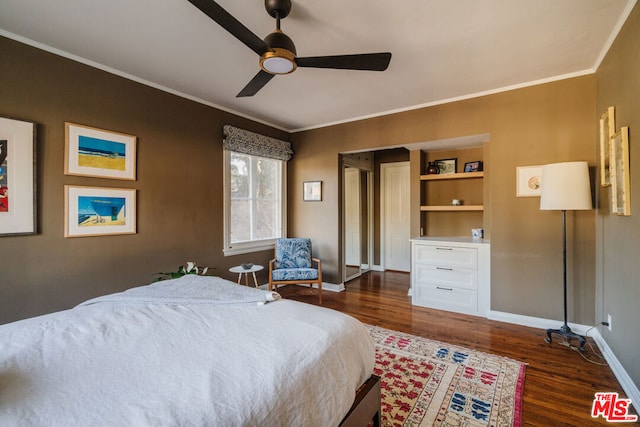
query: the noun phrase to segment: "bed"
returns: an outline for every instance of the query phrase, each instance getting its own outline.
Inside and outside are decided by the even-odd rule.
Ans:
[[[375,349],[364,326],[350,316],[317,306],[281,299],[278,294],[242,286],[217,277],[187,275],[178,279],[163,281],[90,300],[72,309],[0,326],[0,425],[44,425],[51,426],[98,425],[121,426],[336,426],[357,409],[354,401],[375,401],[375,397],[356,395],[357,390],[371,389]]]

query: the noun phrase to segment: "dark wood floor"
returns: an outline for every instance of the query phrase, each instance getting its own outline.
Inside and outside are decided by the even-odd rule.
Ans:
[[[616,392],[625,395],[609,367],[588,363],[581,355],[558,343],[548,344],[544,342],[545,334],[543,330],[493,321],[480,317],[470,316],[413,306],[407,294],[409,287],[409,277],[408,273],[388,272],[383,273],[371,272],[347,283],[345,293],[323,292],[323,306],[347,313],[366,323],[463,346],[477,350],[505,356],[528,364],[526,371],[523,411],[523,426],[583,426],[608,424],[603,418],[593,419],[590,414],[595,392]],[[286,298],[317,304],[317,291],[298,286],[288,286],[279,289],[280,294]],[[587,346],[589,358],[602,363]],[[596,351],[596,345],[589,339]]]

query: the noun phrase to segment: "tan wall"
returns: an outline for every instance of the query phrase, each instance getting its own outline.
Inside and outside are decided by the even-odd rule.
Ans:
[[[150,88],[1,37],[2,65],[0,69],[0,115],[37,122],[38,235],[18,237],[0,237],[0,323],[72,307],[87,298],[151,282],[158,271],[172,271],[188,260],[214,267],[219,276],[234,279],[227,268],[248,261],[265,264],[273,252],[223,258],[222,124],[230,124],[287,140],[288,134],[248,120]],[[133,188],[137,189],[138,233],[134,235],[73,238],[63,238],[63,188],[64,184]],[[133,134],[138,137],[137,162],[138,180],[127,181],[65,176],[63,170],[65,121]]]
[[[598,187],[597,249],[597,303],[596,308],[598,321],[606,320],[607,313],[612,315],[612,331],[602,328],[603,336],[635,383],[640,385],[640,359],[637,355],[640,341],[640,312],[637,307],[640,300],[640,265],[637,261],[640,248],[640,58],[638,52],[640,44],[640,6],[636,6],[597,72],[597,116],[594,121],[610,106],[615,106],[616,130],[623,126],[629,126],[631,216],[625,217],[610,215],[610,188]]]
[[[485,228],[492,241],[492,310],[553,319],[562,319],[561,213],[539,211],[539,198],[516,198],[516,166],[533,165],[564,161],[585,160],[594,167],[596,162],[595,107],[595,76],[591,75],[443,105],[302,132],[292,135],[296,154],[289,171],[290,196],[289,229],[293,235],[306,235],[314,239],[314,248],[319,247],[327,281],[340,282],[339,250],[340,240],[338,205],[338,153],[351,150],[377,149],[404,144],[488,133],[490,137],[489,149],[483,154],[488,176],[485,180]],[[594,323],[594,293],[595,211],[569,213],[570,281],[569,305],[570,321],[587,324]],[[303,180],[324,180],[324,195],[322,204],[304,204],[300,193]],[[412,228],[417,221],[412,216]]]

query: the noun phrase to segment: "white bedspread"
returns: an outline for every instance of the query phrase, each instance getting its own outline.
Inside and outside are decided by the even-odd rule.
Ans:
[[[337,425],[352,404],[355,390],[372,374],[375,350],[366,330],[356,319],[335,311],[293,301],[279,300],[276,294],[249,288],[211,277],[187,276],[95,300],[69,310],[0,326],[0,426],[332,426]],[[220,297],[225,288],[236,294],[236,303]]]
[[[270,292],[244,286],[240,286],[223,278],[208,276],[186,275],[178,279],[162,281],[148,285],[129,289],[124,292],[102,296],[83,302],[80,306],[104,302],[158,303],[179,305],[190,304],[229,304],[252,303],[262,304],[280,299],[280,295],[275,292]]]

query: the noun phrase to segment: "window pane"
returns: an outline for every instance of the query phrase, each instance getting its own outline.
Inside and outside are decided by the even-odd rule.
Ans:
[[[278,187],[279,178],[278,161],[269,159],[257,159],[257,168],[256,199],[269,199],[273,200],[278,198]]]
[[[256,216],[256,238],[261,239],[274,238],[279,237],[279,201],[258,201],[256,204],[257,215]]]
[[[231,153],[230,167],[231,173],[231,190],[230,188],[231,199],[250,198],[250,182],[251,160],[250,156],[236,153]]]
[[[251,230],[252,228],[250,223],[251,211],[251,204],[250,200],[231,200],[231,211],[230,226],[231,242],[251,241]]]

